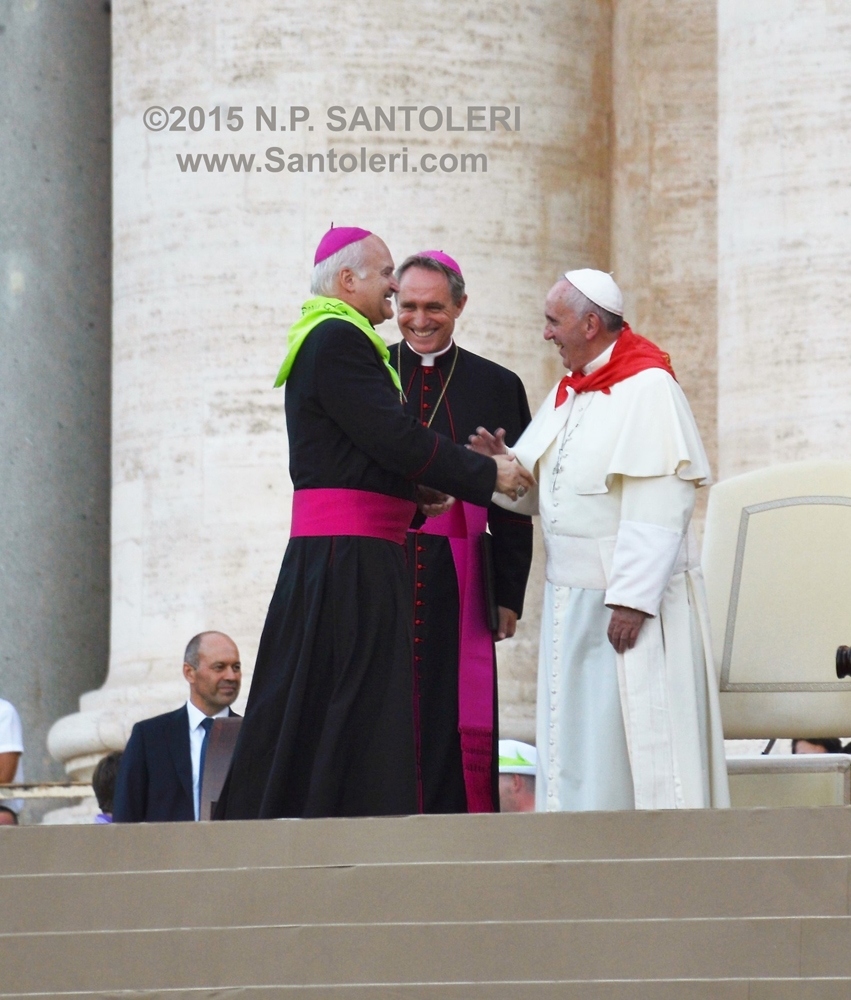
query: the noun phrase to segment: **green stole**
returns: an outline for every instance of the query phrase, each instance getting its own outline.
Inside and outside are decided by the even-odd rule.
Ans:
[[[389,349],[369,321],[352,307],[340,299],[322,296],[316,296],[303,303],[301,318],[289,328],[287,339],[287,353],[275,382],[275,387],[280,387],[288,378],[297,355],[309,333],[318,325],[329,318],[341,318],[353,324],[369,338],[389,373],[397,390],[401,393],[401,382],[398,374],[390,363]]]

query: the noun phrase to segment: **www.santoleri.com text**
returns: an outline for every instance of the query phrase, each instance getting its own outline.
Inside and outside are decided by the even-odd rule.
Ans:
[[[349,151],[338,153],[333,147],[324,153],[287,153],[280,147],[268,147],[262,159],[255,154],[213,153],[175,153],[180,172],[203,173],[245,172],[294,173],[385,173],[456,173],[487,173],[488,161],[485,153],[426,153],[410,157],[406,146],[400,152],[382,153],[369,153],[364,146],[357,152]]]
[[[419,130],[425,132],[517,132],[521,126],[520,106],[494,105],[474,105],[457,108],[450,106],[425,105],[375,106],[368,109],[362,105],[352,109],[337,105],[325,109],[325,129],[331,132],[390,132]],[[163,106],[151,106],[142,114],[143,122],[148,131],[193,132],[226,130],[236,132],[243,130],[295,132],[315,130],[310,109],[304,106],[258,106],[247,108],[243,106],[213,107],[175,105],[168,109]]]

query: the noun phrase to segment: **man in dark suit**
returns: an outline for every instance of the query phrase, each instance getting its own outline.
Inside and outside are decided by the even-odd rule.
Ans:
[[[220,632],[211,631],[198,634],[190,640],[184,655],[183,674],[190,687],[189,700],[180,709],[138,723],[134,726],[122,759],[116,785],[113,814],[114,822],[192,821],[199,819],[200,797],[200,781],[209,730],[215,718],[235,715],[229,707],[238,696],[241,682],[241,666],[238,649],[232,639]]]

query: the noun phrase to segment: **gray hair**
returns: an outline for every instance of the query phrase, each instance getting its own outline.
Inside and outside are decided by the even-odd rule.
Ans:
[[[443,274],[447,279],[451,296],[455,306],[459,306],[465,293],[465,281],[461,274],[434,258],[415,254],[406,258],[396,271],[396,278],[399,282],[404,274],[410,267],[418,267]]]
[[[624,325],[623,318],[599,306],[586,296],[567,279],[562,276],[561,280],[568,286],[564,294],[564,303],[580,318],[590,313],[596,315],[600,320],[607,332],[612,333],[619,333]]]
[[[310,287],[311,295],[333,296],[337,277],[342,269],[349,268],[361,279],[367,277],[367,271],[364,260],[365,256],[364,240],[362,239],[343,247],[338,251],[315,265],[312,272]]]

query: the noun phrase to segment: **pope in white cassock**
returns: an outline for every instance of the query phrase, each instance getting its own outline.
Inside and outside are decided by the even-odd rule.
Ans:
[[[622,293],[607,273],[586,269],[566,273],[547,294],[545,338],[556,345],[569,374],[552,390],[513,450],[518,460],[537,477],[538,485],[519,501],[494,500],[521,513],[540,514],[546,548],[546,581],[538,671],[536,808],[540,811],[687,808],[729,805],[724,748],[703,581],[691,521],[696,488],[710,481],[709,465],[688,403],[673,374],[668,356],[624,324]],[[506,449],[499,431],[494,438],[481,428],[473,448],[490,453]]]

